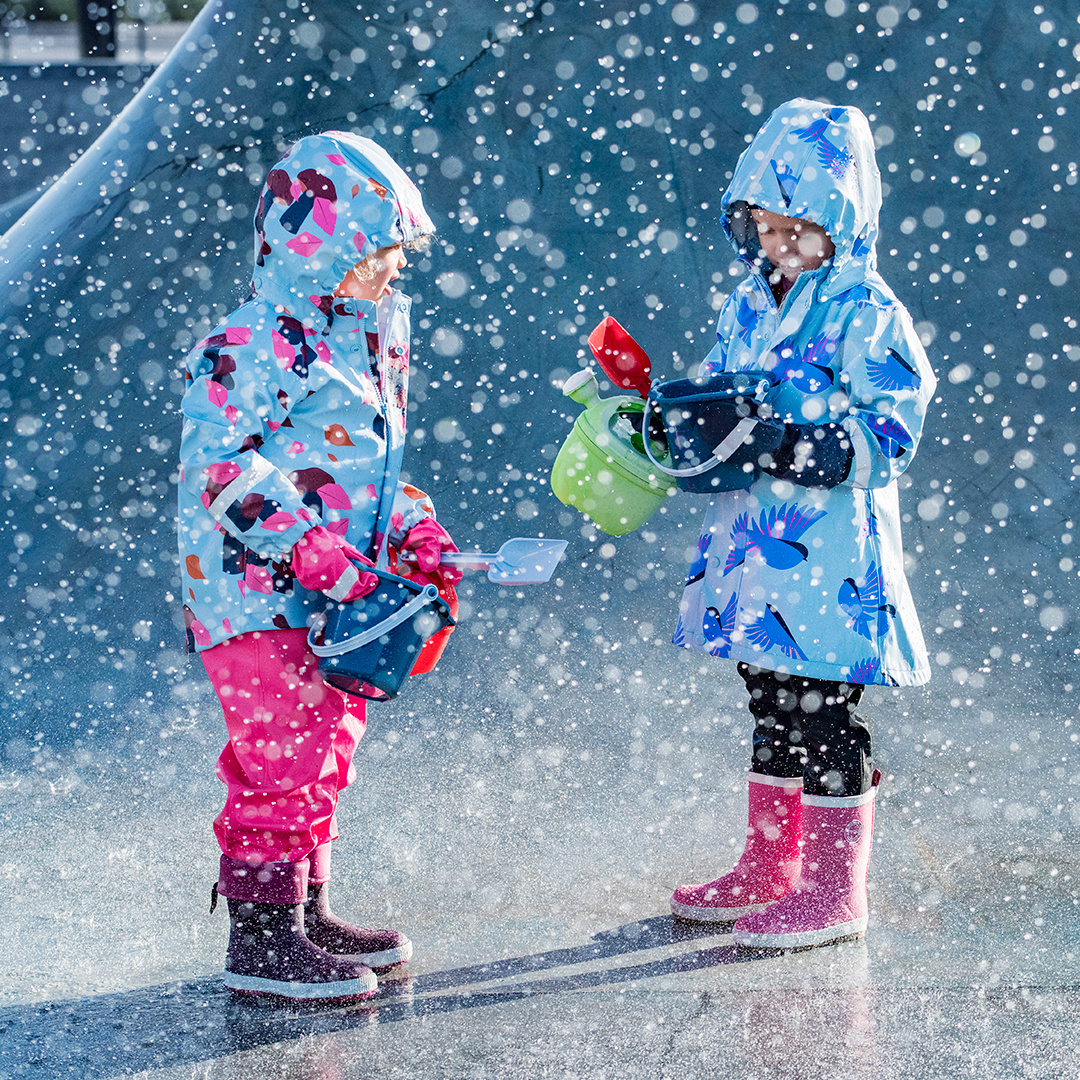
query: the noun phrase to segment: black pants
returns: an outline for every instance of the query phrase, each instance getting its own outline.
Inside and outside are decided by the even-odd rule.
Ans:
[[[868,726],[854,711],[862,697],[863,686],[792,676],[739,663],[737,668],[750,694],[750,711],[755,720],[751,772],[776,777],[803,777],[805,794],[832,797],[856,796],[870,790],[872,773],[871,736]]]

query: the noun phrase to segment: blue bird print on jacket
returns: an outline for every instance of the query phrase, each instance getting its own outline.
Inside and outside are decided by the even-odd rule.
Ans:
[[[833,384],[834,374],[830,366],[830,361],[836,350],[839,339],[825,334],[814,337],[802,351],[793,350],[790,359],[786,360],[783,375],[795,388],[806,394],[819,394],[824,392]]]
[[[786,207],[789,207],[799,178],[797,173],[785,162],[771,159],[771,165]]]
[[[733,593],[721,614],[716,608],[711,606],[706,609],[703,619],[703,633],[708,644],[708,653],[719,658],[727,658],[730,654],[731,643],[737,617],[737,594]]]
[[[888,348],[884,358],[867,358],[866,365],[870,379],[874,386],[887,391],[907,390],[917,392],[921,384],[921,379],[908,362],[894,349]]]
[[[870,289],[864,285],[857,285],[845,291],[842,295],[842,299],[846,302],[851,302],[855,304],[857,309],[875,306],[875,299]]]
[[[798,540],[808,529],[825,516],[825,512],[791,503],[762,512],[759,519],[751,521],[746,513],[737,518],[732,531],[732,547],[725,569],[726,573],[745,559],[747,551],[756,552],[767,565],[775,569],[791,569],[808,558],[808,549]]]
[[[850,666],[846,679],[850,683],[861,685],[896,685],[896,680],[882,673],[880,660],[876,658],[866,658]]]
[[[828,172],[838,179],[843,178],[853,159],[851,152],[845,147],[838,147],[826,137],[827,130],[832,123],[843,118],[844,109],[831,109],[828,116],[815,121],[807,127],[793,129],[793,133],[806,142],[816,145],[817,154],[819,162]]]
[[[780,613],[769,603],[764,613],[746,626],[745,633],[748,641],[766,651],[775,647],[790,658],[806,661],[807,657],[799,646]]]
[[[873,512],[869,512],[867,517],[860,527],[858,534],[859,539],[863,540],[880,535],[879,533],[877,517]]]
[[[847,627],[867,639],[884,636],[888,631],[890,620],[895,617],[896,608],[887,602],[884,583],[876,562],[872,562],[863,577],[857,581],[851,578],[845,579],[838,592],[838,606],[847,617]]]
[[[747,543],[748,521],[748,514],[744,512],[736,517],[731,530],[728,555],[723,570],[723,576],[727,575],[731,570],[745,561]]]
[[[913,439],[905,426],[898,420],[892,417],[866,413],[861,410],[856,410],[864,417],[867,427],[879,444],[883,454],[890,458],[899,458],[913,447]]]
[[[747,533],[747,546],[757,550],[767,565],[776,569],[789,569],[808,558],[808,549],[797,540],[826,514],[822,511],[789,503],[762,513],[758,521],[750,523]]]
[[[749,345],[751,341],[755,327],[761,315],[761,311],[756,305],[756,297],[752,296],[740,298],[736,314],[736,320],[739,336],[745,344]]]
[[[689,569],[687,581],[687,585],[702,579],[706,572],[708,557],[708,551],[711,544],[712,533],[703,532],[698,541],[697,554]]]

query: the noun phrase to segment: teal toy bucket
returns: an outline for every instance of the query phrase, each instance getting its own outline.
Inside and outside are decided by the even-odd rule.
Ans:
[[[552,467],[550,485],[557,498],[588,516],[601,531],[617,537],[640,528],[677,489],[673,480],[647,458],[641,432],[645,403],[639,398],[624,395],[601,399],[593,370],[586,369],[573,375],[564,385],[563,393],[586,407],[563,444]],[[659,464],[668,462],[667,447],[654,441],[650,449]]]
[[[426,641],[444,628],[456,624],[434,584],[423,585],[382,570],[373,570],[380,580],[373,592],[351,603],[328,602],[309,632],[308,645],[318,658],[318,671],[325,682],[353,696],[383,701],[396,697]]]

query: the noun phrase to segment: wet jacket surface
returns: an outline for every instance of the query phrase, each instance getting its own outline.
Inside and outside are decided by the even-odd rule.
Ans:
[[[201,650],[252,630],[299,628],[309,624],[311,594],[295,584],[289,561],[292,545],[317,524],[342,535],[371,558],[385,564],[385,541],[393,512],[403,512],[405,528],[431,511],[422,493],[398,483],[405,438],[410,340],[409,298],[397,291],[378,302],[331,296],[350,268],[377,249],[434,232],[415,185],[375,142],[349,134],[332,132],[302,139],[268,175],[255,216],[255,267],[252,295],[187,356],[179,499],[179,538],[184,609],[189,649]]]
[[[792,424],[840,424],[854,453],[844,481],[832,488],[808,486],[764,475],[745,490],[720,494],[710,502],[681,603],[674,643],[716,655],[813,678],[866,684],[917,685],[931,677],[926,650],[904,571],[897,481],[914,457],[937,382],[908,313],[876,271],[876,243],[881,194],[872,134],[861,112],[799,99],[777,109],[743,154],[722,203],[722,226],[750,270],[720,311],[716,345],[701,364],[701,373],[765,368],[780,379],[767,399],[782,420]],[[835,256],[815,271],[802,273],[778,307],[769,287],[754,229],[745,227],[747,204],[823,225],[835,245]]]

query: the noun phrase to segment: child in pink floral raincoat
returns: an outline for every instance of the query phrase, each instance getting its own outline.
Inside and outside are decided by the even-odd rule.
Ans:
[[[255,267],[252,295],[190,353],[187,366],[178,528],[189,648],[199,652],[223,706],[230,738],[217,763],[228,797],[214,827],[222,852],[217,893],[227,897],[232,926],[224,980],[233,991],[299,999],[341,1000],[374,993],[374,973],[408,960],[412,944],[398,931],[355,928],[330,914],[327,891],[338,794],[353,778],[352,756],[366,725],[365,702],[328,686],[319,676],[306,637],[321,592],[337,600],[355,600],[374,587],[376,578],[364,568],[387,563],[388,544],[412,552],[436,583],[453,583],[461,572],[438,568],[442,550],[456,550],[423,493],[398,481],[405,441],[410,339],[410,298],[393,288],[409,248],[424,244],[435,230],[413,182],[379,145],[353,134],[330,132],[301,139],[267,177],[255,217]]]

